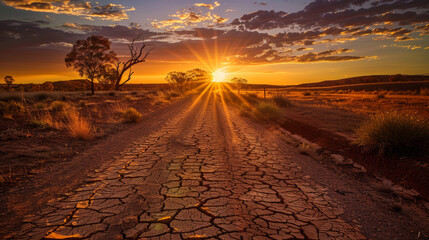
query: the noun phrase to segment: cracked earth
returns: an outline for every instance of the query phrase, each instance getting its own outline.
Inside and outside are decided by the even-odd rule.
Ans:
[[[192,106],[168,121],[167,125],[147,136],[143,136],[125,151],[119,154],[113,162],[106,163],[90,175],[84,177],[86,183],[67,195],[49,202],[49,206],[42,211],[26,217],[24,227],[19,231],[8,236],[14,239],[366,239],[357,227],[345,222],[340,216],[342,212],[326,194],[326,189],[316,185],[300,168],[287,153],[280,151],[278,146],[264,137],[264,133],[254,128],[248,122],[226,107],[219,94],[207,91]]]

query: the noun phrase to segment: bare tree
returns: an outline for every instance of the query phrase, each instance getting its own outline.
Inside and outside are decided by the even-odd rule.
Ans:
[[[143,42],[141,46],[137,46],[136,41],[141,37],[135,37],[132,41],[128,46],[130,53],[129,59],[127,61],[121,62],[118,58],[115,64],[115,85],[114,83],[115,90],[119,90],[120,87],[126,83],[131,80],[131,76],[133,75],[132,67],[137,64],[145,62],[149,54],[154,48],[148,45]],[[126,79],[122,82],[124,75],[128,70],[128,75]],[[147,49],[147,51],[144,50]]]
[[[5,76],[4,79],[4,80],[7,85],[7,91],[9,91],[12,84],[15,80],[13,77],[8,75],[9,76]]]
[[[65,61],[67,67],[71,67],[79,72],[80,75],[88,78],[91,82],[91,91],[94,95],[94,79],[99,79],[103,76],[104,70],[108,65],[112,64],[115,59],[116,59],[116,55],[113,51],[109,51],[111,43],[108,39],[101,36],[93,36],[95,35],[89,37],[85,40],[78,40],[70,53],[67,54]]]

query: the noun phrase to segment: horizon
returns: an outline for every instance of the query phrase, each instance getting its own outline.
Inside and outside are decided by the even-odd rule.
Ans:
[[[141,35],[146,43],[155,46],[145,63],[136,65],[131,83],[138,84],[152,84],[165,83],[164,77],[171,71],[185,71],[199,67],[209,72],[222,72],[226,81],[235,77],[246,78],[250,84],[293,85],[372,75],[426,75],[429,49],[429,17],[427,13],[429,3],[417,0],[381,2],[372,0],[356,1],[325,1],[321,0],[283,1],[268,0],[264,1],[194,1],[190,0],[145,2],[122,1],[119,5],[107,0],[98,2],[90,1],[83,7],[83,1],[70,1],[24,0],[18,1],[0,0],[0,30],[5,33],[0,38],[0,74],[14,76],[16,84],[41,83],[48,81],[61,81],[80,78],[76,71],[66,68],[64,58],[78,39],[85,39],[91,35],[106,36],[112,43],[112,48],[120,58],[128,55],[126,46],[136,35]]]

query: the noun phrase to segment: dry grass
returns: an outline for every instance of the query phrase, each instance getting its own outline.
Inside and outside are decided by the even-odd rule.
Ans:
[[[395,157],[407,155],[423,155],[429,152],[429,122],[425,119],[415,114],[402,113],[394,111],[392,112],[386,112],[377,114],[373,116],[362,125],[356,132],[358,138],[356,141],[357,144],[376,150],[381,154],[388,156],[395,156]]]
[[[112,108],[113,112],[116,113],[123,114],[129,107],[128,103],[127,103],[123,101],[117,101],[113,103]]]
[[[63,111],[69,108],[70,108],[70,106],[67,102],[61,101],[53,101],[50,106],[51,110],[56,111]]]
[[[282,107],[290,107],[292,105],[291,101],[287,98],[281,95],[274,95],[272,99],[277,106]]]
[[[48,112],[44,112],[46,113],[39,113],[35,116],[32,116],[32,119],[30,120],[30,124],[33,126],[41,128],[45,128],[60,129],[63,127],[63,123],[60,121],[53,119],[52,115]]]
[[[260,120],[266,120],[277,121],[281,120],[281,119],[283,115],[281,109],[276,105],[270,102],[261,102],[256,105],[256,109],[255,116]]]
[[[125,123],[134,123],[138,122],[141,118],[142,117],[141,113],[140,113],[135,109],[131,107],[122,113],[122,118]]]
[[[65,126],[71,136],[75,137],[76,139],[83,140],[87,140],[85,141],[92,140],[94,137],[93,132],[93,128],[91,122],[86,118],[81,116],[77,110],[73,108],[69,108],[68,110],[64,111],[65,121]]]

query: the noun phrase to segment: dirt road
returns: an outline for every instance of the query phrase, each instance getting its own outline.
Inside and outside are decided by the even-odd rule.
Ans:
[[[52,200],[44,210],[26,218],[24,227],[18,232],[9,234],[9,238],[24,239],[198,239],[204,238],[213,239],[365,239],[358,229],[342,220],[339,216],[342,212],[326,195],[323,188],[314,184],[312,180],[305,176],[289,154],[278,147],[276,143],[265,137],[263,130],[255,128],[248,122],[226,108],[221,95],[213,91],[207,91],[180,109],[181,114],[177,114],[158,130],[147,136],[143,136],[130,147],[118,155],[115,161],[107,163],[85,178],[86,183],[63,197]]]

